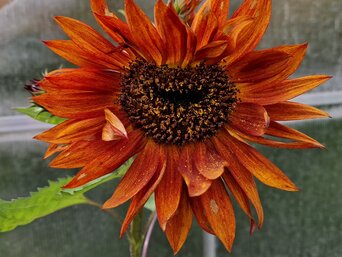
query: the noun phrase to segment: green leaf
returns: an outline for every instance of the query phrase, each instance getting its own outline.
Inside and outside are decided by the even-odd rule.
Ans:
[[[65,179],[60,179],[56,182],[50,182],[48,187],[38,189],[38,191],[30,194],[30,197],[24,198],[20,198],[10,201],[6,201],[0,200],[0,232],[6,232],[14,229],[18,226],[28,224],[37,219],[67,207],[78,204],[86,204],[87,200],[82,193],[73,195],[67,194],[61,192],[61,187],[68,183],[72,178],[63,178]]]
[[[49,186],[44,188],[39,188],[37,192],[31,193],[30,197],[20,198],[10,201],[5,201],[0,199],[0,232],[5,232],[10,231],[19,226],[25,225],[30,223],[37,219],[48,215],[64,208],[79,204],[91,204],[83,194],[106,182],[123,176],[129,168],[134,158],[132,158],[114,172],[91,182],[81,187],[74,189],[62,189],[63,186],[70,182],[71,178],[64,178],[54,182],[49,182]]]
[[[153,212],[157,211],[156,210],[155,201],[154,194],[152,194],[148,201],[146,203],[144,207],[145,208]]]
[[[17,111],[21,113],[31,117],[36,120],[46,123],[53,124],[59,124],[66,120],[66,119],[55,116],[42,107],[41,106],[33,105],[32,106],[25,108],[16,108]]]

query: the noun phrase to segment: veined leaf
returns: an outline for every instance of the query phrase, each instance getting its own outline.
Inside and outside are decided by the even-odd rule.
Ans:
[[[46,123],[53,124],[59,124],[66,120],[66,119],[55,116],[42,107],[41,106],[33,105],[32,106],[25,108],[16,108],[17,111],[21,113],[29,116],[36,120]]]
[[[10,231],[19,226],[25,225],[30,223],[37,219],[48,215],[64,208],[80,204],[89,204],[88,199],[83,195],[88,191],[104,183],[124,175],[132,163],[132,158],[114,172],[91,182],[81,187],[70,190],[63,190],[62,187],[71,181],[71,177],[60,179],[55,182],[49,182],[49,187],[39,188],[37,192],[31,193],[29,197],[19,198],[15,200],[9,201],[0,200],[0,232],[5,232]]]

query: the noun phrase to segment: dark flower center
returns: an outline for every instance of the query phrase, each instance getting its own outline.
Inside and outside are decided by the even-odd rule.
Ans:
[[[121,105],[128,115],[130,120],[134,126],[143,130],[147,137],[153,138],[156,142],[166,144],[174,144],[181,145],[192,142],[202,141],[215,135],[217,132],[228,120],[229,115],[235,107],[237,100],[237,90],[234,84],[230,83],[227,75],[223,68],[218,65],[210,65],[200,64],[195,67],[178,68],[172,68],[165,65],[159,67],[142,60],[133,61],[122,79],[122,93],[120,97],[120,101]]]

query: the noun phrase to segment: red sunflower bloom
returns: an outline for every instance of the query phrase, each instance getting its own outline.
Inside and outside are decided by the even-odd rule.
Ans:
[[[200,1],[195,1],[186,19],[181,18],[172,4],[167,5],[158,0],[155,6],[155,23],[151,22],[133,0],[125,0],[126,22],[110,12],[104,0],[92,0],[91,4],[96,20],[116,44],[112,43],[86,24],[66,17],[56,17],[56,21],[64,30],[71,40],[57,40],[45,42],[49,48],[80,68],[58,70],[51,73],[38,83],[45,93],[32,98],[36,103],[44,107],[53,114],[68,120],[36,137],[51,144],[47,154],[60,153],[51,163],[52,168],[83,168],[65,188],[75,188],[114,171],[135,155],[135,160],[109,200],[104,204],[104,208],[113,208],[132,200],[120,233],[125,232],[128,225],[154,192],[158,220],[174,251],[178,252],[186,239],[191,226],[193,215],[204,230],[217,236],[230,252],[235,236],[235,218],[229,190],[254,225],[262,226],[264,217],[254,177],[269,186],[289,191],[297,191],[297,187],[270,161],[251,146],[250,142],[280,148],[321,148],[321,144],[298,131],[282,125],[278,121],[295,120],[326,117],[328,114],[315,108],[294,102],[289,100],[318,86],[331,77],[320,75],[289,79],[299,66],[305,54],[307,44],[277,47],[265,50],[255,50],[269,23],[271,12],[271,0],[245,0],[237,11],[228,19],[229,0],[207,0],[191,18],[194,9]],[[254,222],[250,204],[255,208],[259,222]],[[275,137],[288,140],[276,140]]]

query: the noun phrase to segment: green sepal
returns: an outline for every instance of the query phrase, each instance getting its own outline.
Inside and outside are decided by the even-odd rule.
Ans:
[[[61,123],[65,121],[66,119],[55,116],[42,107],[37,105],[32,105],[32,106],[25,108],[16,108],[16,112],[17,111],[30,117],[34,119],[42,122],[56,125]]]

